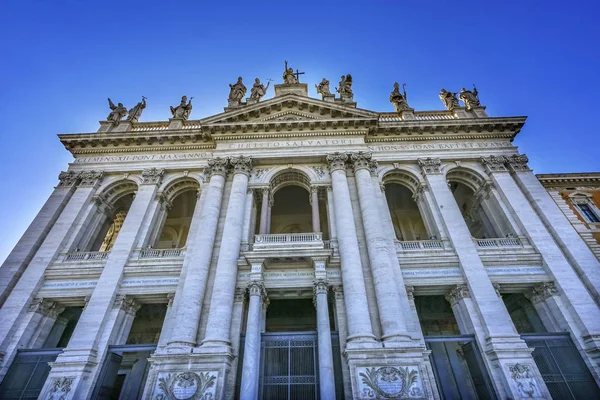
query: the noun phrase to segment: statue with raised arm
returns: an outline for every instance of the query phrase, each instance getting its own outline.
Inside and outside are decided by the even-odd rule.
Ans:
[[[446,91],[443,87],[439,93],[439,97],[447,109],[451,111],[452,110],[456,107],[459,107],[459,102],[457,97],[457,93]]]
[[[335,89],[340,95],[340,97],[352,97],[353,93],[352,88],[352,76],[349,74],[345,75],[341,75],[341,80],[339,83],[339,87]]]
[[[473,91],[466,90],[465,88],[462,88],[459,97],[463,102],[467,110],[471,110],[475,107],[479,107],[481,105],[478,97],[478,93],[477,89],[474,84],[473,87],[474,87]]]
[[[407,96],[404,83],[403,88],[403,93],[400,93],[399,86],[399,82],[394,82],[394,88],[390,95],[389,100],[394,106],[396,112],[402,112],[400,111],[411,110],[407,102]]]
[[[238,81],[234,84],[230,84],[230,92],[228,100],[230,104],[240,104],[245,95],[247,91],[246,87],[242,81],[242,77],[238,77]]]
[[[294,73],[293,68],[289,67],[288,68],[288,63],[286,60],[284,69],[283,78],[284,84],[298,84],[299,82],[298,78],[297,77]]]
[[[119,104],[115,106],[113,102],[112,102],[110,98],[108,98],[109,106],[111,110],[107,118],[107,121],[110,121],[116,124],[123,118],[127,115],[127,108],[121,103],[117,103]]]
[[[142,100],[136,104],[133,108],[129,110],[127,120],[133,122],[138,122],[138,120],[146,106],[146,97],[142,96]]]
[[[251,90],[251,93],[250,98],[255,99],[258,101],[265,95],[268,88],[270,84],[270,80],[267,84],[266,87],[260,82],[259,78],[255,78],[255,81],[253,86]]]
[[[321,82],[317,85],[315,85],[316,89],[317,89],[317,93],[324,97],[327,96],[331,96],[330,87],[329,88],[330,82],[325,78],[323,78]]]
[[[188,103],[186,95],[182,96],[180,105],[176,106],[177,107],[170,106],[170,108],[173,118],[187,120],[191,114],[192,108],[192,102],[193,96]]]

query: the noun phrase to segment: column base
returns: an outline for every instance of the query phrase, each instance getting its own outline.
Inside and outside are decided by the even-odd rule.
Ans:
[[[51,368],[50,372],[43,387],[39,398],[55,398],[53,394],[60,393],[63,397],[60,399],[70,400],[90,397],[97,381],[99,365],[97,358],[97,354],[95,350],[83,349],[81,350],[66,350],[59,356],[55,362],[48,363]]]
[[[150,367],[144,390],[143,399],[153,399],[158,398],[173,399],[177,398],[186,399],[221,399],[225,398],[227,375],[231,369],[234,356],[231,352],[216,354],[182,354],[178,355],[168,354],[154,354],[149,358]]]
[[[424,346],[399,349],[380,348],[376,349],[352,349],[346,348],[345,355],[350,369],[352,392],[356,400],[383,398],[424,399],[439,398],[434,376],[428,358],[429,352]]]

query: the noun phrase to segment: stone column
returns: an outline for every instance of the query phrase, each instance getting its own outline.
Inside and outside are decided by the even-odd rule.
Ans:
[[[261,212],[261,216],[259,230],[259,234],[267,234],[268,230],[268,226],[269,213],[268,209],[269,205],[269,188],[262,188],[262,197]]]
[[[310,189],[311,193],[310,202],[312,210],[312,228],[313,232],[321,232],[320,221],[319,209],[318,198],[318,187],[312,185]]]
[[[326,156],[331,173],[335,214],[335,221],[338,238],[341,261],[342,279],[345,298],[346,315],[348,324],[348,335],[347,340],[349,344],[355,341],[374,341],[374,337],[371,324],[362,265],[359,250],[356,230],[346,173],[346,162],[348,155],[337,152]]]
[[[379,204],[372,183],[370,170],[372,166],[371,153],[359,152],[351,154],[357,184],[361,213],[367,244],[367,248],[372,272],[383,335],[381,339],[385,342],[394,342],[410,340],[407,330],[406,322],[400,305],[401,299],[395,282],[397,277],[391,263],[379,209]]]
[[[526,345],[514,328],[507,310],[502,301],[497,295],[495,289],[490,280],[461,212],[441,170],[441,160],[432,158],[418,160],[429,189],[432,193],[435,206],[440,212],[442,221],[454,248],[470,295],[473,300],[478,317],[481,321],[481,333],[484,337],[479,336],[484,342],[479,344],[485,355],[490,371],[500,370],[502,372],[494,382],[497,390],[505,391],[509,397],[517,398],[522,397],[511,370],[516,362],[526,366],[533,373],[540,395],[549,398],[547,391],[531,355],[531,351]]]
[[[0,268],[0,307],[1,307],[27,266],[46,237],[54,223],[58,218],[74,192],[74,184],[78,178],[78,174],[70,171],[68,172],[61,172],[59,176],[59,183],[44,205],[6,259]]]
[[[247,250],[248,243],[252,243],[251,238],[254,233],[252,229],[252,217],[254,206],[254,189],[248,188],[247,191],[246,207],[244,219],[243,230],[242,247],[242,251]]]
[[[338,336],[339,335],[340,354],[342,354],[346,346],[346,339],[348,335],[347,330],[347,319],[345,313],[343,286],[333,286],[332,288],[334,295],[335,316],[337,325]],[[351,378],[350,375],[349,364],[343,356],[341,362],[342,366],[342,370],[344,393],[344,397],[348,399],[352,398]]]
[[[175,293],[167,293],[167,308],[158,343],[157,342],[157,347],[162,347],[166,346],[173,330],[176,324],[175,314],[172,306],[174,301]]]
[[[271,193],[269,197],[269,200],[267,212],[267,218],[266,233],[269,234],[271,233],[272,213],[272,209],[274,205],[274,195]]]
[[[97,185],[101,178],[97,178],[93,186],[83,186],[76,189],[43,241],[37,250],[0,310],[0,353],[5,353],[4,360],[11,357],[7,352],[7,348],[11,340],[18,339],[14,337],[19,325],[19,320],[26,314],[28,306],[43,283],[45,269],[54,262],[80,219],[87,218],[87,206],[95,193]],[[61,190],[71,190],[78,180],[71,175],[64,176],[59,185],[65,187]],[[9,260],[18,261],[16,252]],[[18,265],[27,265],[23,263]]]
[[[219,347],[223,345],[230,347],[230,333],[232,313],[237,277],[237,261],[239,257],[241,241],[247,188],[249,176],[252,166],[252,160],[248,157],[239,156],[229,159],[234,169],[234,174],[221,243],[215,274],[218,278],[214,282],[208,318],[205,338],[202,344],[203,348],[214,346]]]
[[[528,158],[524,155],[514,155],[507,158],[513,178],[530,205],[539,217],[543,224],[569,261],[577,271],[597,303],[600,304],[600,274],[596,271],[600,270],[600,262],[562,212],[550,195],[527,166]],[[557,280],[557,284],[561,284],[565,279]]]
[[[206,288],[221,207],[228,165],[226,159],[216,158],[210,160],[204,174],[210,177],[210,181],[204,191],[203,207],[197,207],[194,211],[193,222],[198,221],[198,228],[194,237],[189,238],[185,256],[182,268],[185,272],[183,287],[175,295],[173,308],[177,310],[175,322],[177,329],[173,330],[168,341],[169,352],[180,352],[189,353],[191,349],[196,343],[204,295]]]
[[[331,335],[328,301],[328,287],[326,281],[322,279],[314,281],[314,299],[317,315],[318,349],[320,392],[320,399],[335,399],[335,384]]]
[[[261,349],[261,309],[263,304],[267,301],[266,296],[266,291],[262,281],[251,281],[248,286],[249,296],[248,316],[247,319],[242,372],[240,395],[240,400],[254,400],[258,398],[260,357]]]
[[[108,318],[123,277],[124,268],[140,239],[139,235],[145,218],[153,218],[149,213],[150,205],[155,200],[156,192],[164,174],[164,169],[151,168],[142,171],[142,182],[139,188],[105,264],[94,291],[78,322],[68,346],[54,364],[49,376],[60,376],[66,374],[73,374],[77,376],[71,386],[73,398],[84,398],[89,396],[93,388],[92,384],[98,377],[100,370],[99,359],[105,354],[108,343],[100,340],[106,328],[105,322]]]

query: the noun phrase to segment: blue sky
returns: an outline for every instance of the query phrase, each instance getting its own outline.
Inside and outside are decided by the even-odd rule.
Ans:
[[[528,156],[536,173],[599,171],[600,131],[593,121],[598,115],[600,87],[600,35],[597,23],[600,6],[591,1],[568,2],[546,1],[359,1],[220,2],[216,5],[206,5],[201,2],[166,2],[18,1],[0,1],[0,55],[0,118],[0,162],[3,192],[0,201],[0,261],[5,258],[52,191],[59,173],[72,158],[56,138],[57,133],[93,132],[108,113],[107,96],[131,108],[144,94],[149,102],[140,121],[166,120],[170,116],[169,105],[176,105],[183,94],[195,97],[192,118],[199,118],[223,111],[228,93],[228,84],[243,76],[247,85],[255,78],[281,80],[283,60],[307,73],[301,77],[316,98],[313,84],[326,76],[335,87],[341,74],[352,73],[357,106],[380,111],[393,111],[387,99],[395,81],[406,82],[410,105],[418,110],[442,109],[437,95],[441,87],[454,91],[477,84],[482,102],[491,116],[528,115],[528,122],[514,143]]]

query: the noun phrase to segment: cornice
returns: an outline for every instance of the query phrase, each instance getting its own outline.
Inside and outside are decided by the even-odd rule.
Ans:
[[[305,132],[291,132],[271,133],[249,134],[218,136],[214,137],[215,142],[222,141],[238,140],[261,139],[269,139],[286,138],[292,140],[297,138],[308,137],[338,136],[354,136],[367,135],[369,130],[345,130],[343,131],[327,131]]]
[[[536,174],[536,176],[542,185],[547,188],[550,187],[575,186],[583,184],[590,185],[590,184],[600,186],[600,172],[592,172],[588,173],[580,173],[546,174]]]

